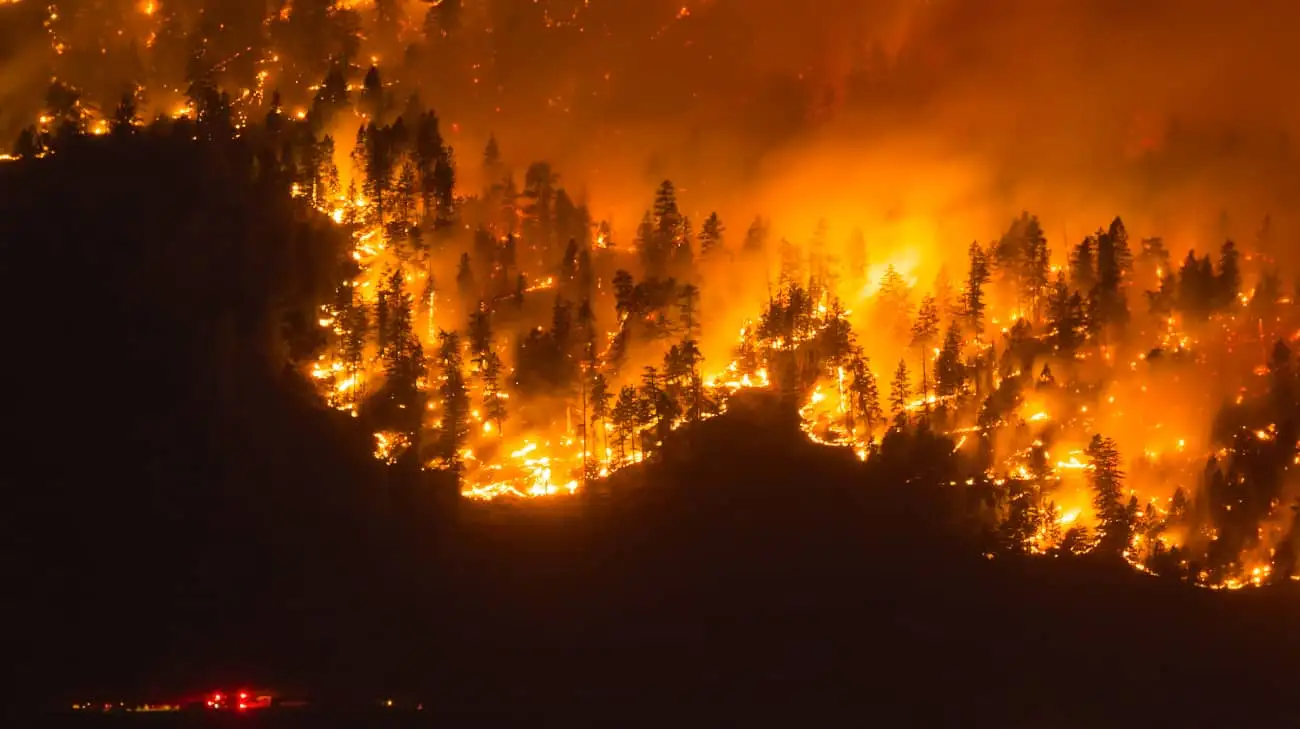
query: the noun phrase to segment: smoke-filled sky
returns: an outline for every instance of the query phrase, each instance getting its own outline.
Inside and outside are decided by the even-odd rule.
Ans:
[[[1233,235],[1250,239],[1266,212],[1280,231],[1288,230],[1284,207],[1296,194],[1288,136],[1300,123],[1300,82],[1290,71],[1300,59],[1293,35],[1300,9],[1285,3],[1245,3],[1222,0],[825,0],[804,4],[775,0],[549,0],[533,3],[466,0],[459,29],[430,41],[422,31],[427,2],[392,2],[401,29],[386,42],[376,28],[375,2],[349,2],[366,32],[353,84],[376,55],[395,96],[417,91],[452,127],[463,180],[476,186],[477,158],[489,131],[497,134],[507,161],[519,170],[535,159],[549,159],[569,189],[586,193],[597,216],[611,218],[627,237],[660,178],[675,179],[689,213],[719,209],[737,234],[756,212],[770,216],[776,231],[802,240],[821,216],[845,234],[855,223],[907,244],[988,239],[1023,207],[1040,214],[1057,251],[1119,213],[1138,236],[1164,234],[1174,249],[1215,244],[1224,210]],[[150,46],[149,33],[248,18],[300,17],[309,0],[288,4],[223,0],[201,14],[199,0],[62,0],[52,25],[44,3],[22,0],[0,7],[0,129],[10,137],[37,113],[50,75],[79,84],[102,106],[112,106],[115,89],[137,79],[160,108],[179,99],[184,63],[169,62],[165,38]],[[327,67],[323,57],[267,80],[292,103],[307,104],[311,70]],[[114,53],[134,41],[141,64],[113,63],[86,47],[102,45]],[[267,22],[270,51],[289,55],[273,38],[300,38],[308,32],[295,26],[280,34]],[[214,49],[244,44],[217,34]],[[56,36],[70,47],[59,56],[49,50]],[[240,59],[218,69],[234,74]]]

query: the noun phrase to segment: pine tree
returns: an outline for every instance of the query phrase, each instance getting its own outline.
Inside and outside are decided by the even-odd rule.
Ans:
[[[671,259],[674,270],[684,276],[690,276],[693,269],[693,231],[689,217],[680,214],[676,231],[674,235],[671,250]]]
[[[1083,319],[1082,300],[1077,293],[1072,294],[1069,290],[1063,273],[1058,273],[1057,279],[1053,286],[1047,302],[1047,309],[1049,328],[1057,350],[1071,355],[1081,343],[1081,337],[1084,324]]]
[[[415,220],[416,202],[416,171],[414,166],[409,160],[402,165],[393,192],[393,229],[404,237],[413,225]]]
[[[1127,323],[1129,315],[1124,290],[1124,280],[1132,265],[1132,255],[1128,245],[1128,234],[1121,220],[1117,217],[1111,224],[1108,230],[1098,234],[1097,255],[1097,315],[1100,325],[1111,324],[1121,326]]]
[[[666,273],[670,255],[670,241],[657,232],[655,222],[651,213],[647,211],[644,215],[637,229],[634,240],[634,246],[641,260],[646,276],[653,278],[661,276]]]
[[[380,120],[384,110],[384,95],[383,86],[377,66],[371,65],[364,78],[362,90],[359,101],[360,109],[372,120]]]
[[[939,330],[939,311],[933,295],[928,295],[923,298],[915,320],[912,327],[912,336],[911,345],[920,349],[921,361],[922,387],[922,397],[927,415],[929,410],[928,401],[928,378],[930,351]]]
[[[135,90],[128,90],[123,93],[114,113],[109,127],[112,134],[119,137],[128,136],[135,134],[139,123],[137,99]]]
[[[1070,285],[1077,290],[1086,292],[1091,290],[1097,283],[1096,268],[1096,247],[1097,241],[1095,236],[1089,236],[1077,245],[1072,252],[1069,265],[1070,279]]]
[[[637,446],[637,440],[636,435],[638,427],[639,405],[640,399],[634,386],[628,385],[621,389],[612,413],[616,448],[619,461],[625,461],[627,445],[631,443],[632,457],[635,461]]]
[[[884,420],[879,401],[879,392],[876,379],[871,371],[869,359],[859,355],[854,357],[851,363],[851,369],[853,377],[850,387],[853,397],[854,407],[863,419],[868,439],[872,437],[877,426]]]
[[[459,471],[463,464],[461,452],[469,434],[470,424],[469,396],[463,371],[459,336],[454,332],[440,331],[438,335],[439,345],[438,357],[442,378],[439,388],[442,416],[439,426],[440,446],[441,454],[451,465],[454,471]]]
[[[425,369],[424,354],[420,343],[413,330],[413,299],[404,289],[404,276],[399,268],[391,275],[385,307],[388,311],[387,336],[381,351],[386,377],[386,389],[401,413],[400,428],[413,440],[418,434],[421,408],[418,382]]]
[[[499,356],[493,351],[489,350],[481,357],[480,368],[481,378],[483,385],[483,407],[487,420],[493,424],[498,435],[503,434],[503,423],[507,418],[506,405],[506,399],[501,391],[500,378],[503,365]]]
[[[900,360],[891,385],[890,400],[891,409],[895,422],[896,427],[904,427],[907,423],[907,408],[911,400],[910,377],[905,360]]]
[[[986,307],[983,289],[990,279],[989,266],[985,255],[977,242],[972,242],[969,248],[969,267],[964,298],[964,314],[967,324],[976,335],[977,340],[982,336],[984,329],[984,318]]]
[[[703,258],[708,259],[717,252],[723,250],[723,236],[725,229],[716,212],[712,212],[705,220],[701,228],[699,237],[700,247],[700,253]]]
[[[962,392],[965,385],[966,373],[961,351],[963,341],[958,323],[954,320],[949,324],[935,367],[935,377],[938,394],[942,397],[954,396]]]
[[[349,281],[338,289],[334,313],[336,321],[341,331],[340,354],[345,366],[348,377],[354,383],[350,389],[354,403],[360,399],[361,385],[360,379],[363,368],[363,359],[369,324],[365,306],[357,300],[355,289]]]
[[[636,296],[636,286],[630,273],[620,269],[614,274],[613,283],[615,302],[615,307],[621,323],[626,322],[631,315],[636,312],[637,307]]]
[[[1217,300],[1220,307],[1227,308],[1234,306],[1237,302],[1241,292],[1241,275],[1239,259],[1239,254],[1233,241],[1228,240],[1221,247],[1219,263],[1219,271],[1217,279]]]
[[[1089,478],[1093,491],[1093,502],[1102,534],[1099,548],[1108,553],[1117,554],[1127,548],[1131,534],[1131,523],[1127,518],[1122,498],[1124,474],[1121,469],[1120,455],[1114,441],[1098,434],[1094,435],[1085,451],[1091,462]]]
[[[492,342],[493,336],[491,322],[491,315],[484,303],[480,302],[478,306],[472,313],[469,320],[468,332],[471,361],[480,372],[484,369],[486,357],[492,350]]]
[[[1025,231],[1026,252],[1025,297],[1031,305],[1033,321],[1036,323],[1040,321],[1045,300],[1050,282],[1050,250],[1040,224],[1036,216],[1030,216],[1026,222]]]

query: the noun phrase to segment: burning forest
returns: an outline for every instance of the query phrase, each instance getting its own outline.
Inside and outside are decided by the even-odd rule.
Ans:
[[[721,0],[676,8],[648,2],[625,14],[602,1],[529,3],[300,0],[273,3],[19,2],[0,7],[0,20],[45,32],[43,46],[25,49],[44,97],[18,127],[5,167],[34,166],[99,145],[128,147],[148,139],[243,150],[251,171],[296,217],[345,235],[349,248],[331,267],[332,294],[315,304],[309,347],[289,358],[326,404],[373,438],[374,457],[391,468],[454,474],[463,499],[478,501],[561,499],[610,486],[612,474],[656,460],[706,420],[726,414],[732,398],[757,395],[797,411],[807,440],[856,456],[868,473],[891,473],[899,490],[925,481],[962,504],[960,523],[982,539],[989,557],[1019,552],[1061,558],[1092,552],[1122,558],[1139,571],[1219,590],[1298,579],[1296,515],[1300,499],[1300,311],[1285,251],[1286,228],[1252,208],[1208,233],[1169,220],[1165,204],[1119,211],[1093,199],[1066,213],[1060,201],[1040,217],[1004,200],[976,214],[911,211],[859,214],[836,202],[792,201],[769,209],[725,193],[727,174],[659,174],[661,164],[617,180],[618,166],[591,162],[620,141],[592,120],[705,94],[711,110],[750,90],[729,83],[739,71],[712,66],[691,88],[626,90],[632,59],[668,42],[685,54],[724,55],[737,10]],[[868,89],[889,79],[882,54],[862,58],[835,82]],[[570,169],[543,161],[546,147],[576,144],[565,128],[598,129]],[[1168,171],[1153,141],[1133,165],[1153,179]],[[1072,234],[1054,215],[1094,215]],[[835,112],[833,93],[797,123]]]

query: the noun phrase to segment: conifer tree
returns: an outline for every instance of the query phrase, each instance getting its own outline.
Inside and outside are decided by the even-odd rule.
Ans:
[[[384,95],[383,86],[377,66],[371,65],[364,78],[362,90],[359,101],[360,109],[372,120],[380,121],[384,110]]]
[[[932,295],[928,295],[923,298],[915,320],[912,327],[912,337],[911,344],[920,350],[920,357],[922,380],[922,400],[926,401],[925,409],[928,415],[928,378],[930,351],[939,330],[939,313],[935,299]]]
[[[503,424],[507,417],[506,406],[506,400],[501,390],[500,379],[503,365],[499,356],[493,351],[489,350],[481,357],[480,374],[483,385],[483,406],[486,418],[493,424],[498,435],[503,434]]]
[[[615,441],[617,456],[620,462],[627,458],[627,448],[630,443],[632,450],[631,458],[635,460],[637,447],[637,434],[640,399],[637,390],[634,386],[628,385],[621,389],[612,413],[615,436]]]
[[[1081,291],[1089,291],[1097,284],[1096,271],[1096,247],[1097,241],[1095,236],[1088,236],[1076,246],[1071,254],[1069,265],[1070,285],[1074,288]]]
[[[109,131],[114,135],[120,137],[129,136],[135,134],[139,123],[137,98],[135,90],[124,91],[118,104],[115,108]]]
[[[468,437],[470,426],[470,408],[468,391],[463,370],[459,336],[454,332],[440,331],[438,335],[439,344],[438,361],[442,378],[439,390],[442,417],[439,426],[439,442],[441,454],[451,465],[454,471],[459,471],[463,465],[461,452]]]
[[[869,359],[859,354],[851,360],[852,379],[850,389],[853,395],[853,407],[863,419],[868,439],[871,439],[877,427],[884,419],[879,400],[879,391],[876,379],[870,368]]]
[[[723,236],[725,229],[716,212],[712,212],[704,221],[699,236],[701,258],[708,259],[723,249]]]
[[[963,390],[966,378],[965,367],[961,354],[962,342],[962,336],[958,323],[954,320],[949,325],[940,352],[936,361],[935,371],[936,386],[938,393],[941,397],[955,396]]]
[[[469,344],[472,362],[481,372],[484,367],[487,355],[492,351],[492,343],[493,335],[491,325],[491,315],[484,303],[480,301],[478,307],[470,314],[468,330]]]
[[[636,286],[630,273],[620,269],[616,273],[613,279],[613,283],[615,302],[615,308],[621,323],[627,321],[628,317],[636,311]]]
[[[1241,291],[1241,276],[1239,258],[1239,254],[1233,241],[1228,240],[1221,247],[1219,262],[1219,271],[1217,279],[1218,303],[1220,307],[1227,308],[1236,304]]]
[[[896,427],[904,427],[907,423],[907,408],[911,400],[910,377],[905,360],[900,360],[891,385],[890,400],[891,412],[894,418]]]
[[[1089,478],[1093,491],[1093,501],[1102,534],[1099,548],[1108,553],[1118,554],[1127,547],[1131,536],[1131,525],[1122,501],[1124,475],[1121,469],[1120,456],[1114,441],[1099,434],[1094,436],[1085,451],[1091,462]]]
[[[1063,273],[1059,273],[1047,301],[1048,326],[1057,350],[1071,355],[1081,343],[1082,331],[1085,325],[1082,299],[1075,293],[1070,292]]]
[[[990,279],[989,267],[985,254],[977,242],[972,242],[968,250],[969,264],[964,300],[964,314],[968,327],[976,334],[977,342],[983,333],[986,305],[983,288]]]

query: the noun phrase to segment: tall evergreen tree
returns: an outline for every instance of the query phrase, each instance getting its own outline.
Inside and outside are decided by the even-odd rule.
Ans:
[[[959,325],[954,319],[949,325],[935,366],[936,389],[941,397],[955,396],[964,390],[966,375],[961,349],[963,341]]]
[[[964,314],[968,326],[976,335],[978,340],[984,330],[984,318],[987,305],[985,301],[983,287],[991,279],[986,256],[977,242],[972,242],[968,250],[969,266],[964,296]]]
[[[1226,308],[1236,305],[1241,292],[1241,275],[1239,259],[1239,254],[1233,241],[1229,240],[1222,244],[1219,261],[1219,271],[1217,279],[1218,298],[1219,306]]]
[[[1070,293],[1063,273],[1058,273],[1057,279],[1053,286],[1047,302],[1047,309],[1049,329],[1057,350],[1066,354],[1072,354],[1081,343],[1085,323],[1082,298],[1076,293]]]
[[[454,332],[440,331],[438,335],[439,344],[438,359],[441,376],[439,388],[442,415],[439,425],[439,439],[440,453],[456,472],[464,466],[461,453],[469,435],[470,423],[470,406],[468,390],[464,376],[459,336]]]
[[[922,379],[922,399],[926,402],[925,409],[928,415],[928,378],[930,351],[939,332],[939,311],[933,295],[928,295],[923,298],[915,320],[912,326],[912,337],[911,344],[919,349]]]
[[[1090,460],[1089,478],[1093,491],[1093,503],[1100,526],[1101,540],[1099,547],[1104,553],[1118,554],[1127,548],[1131,535],[1131,522],[1127,517],[1122,499],[1124,475],[1122,471],[1119,452],[1113,440],[1099,434],[1094,436],[1085,451]]]
[[[360,109],[372,120],[381,121],[385,104],[384,97],[384,88],[377,65],[371,65],[364,78],[362,91],[359,100]]]
[[[485,416],[494,427],[498,435],[503,434],[503,424],[507,416],[506,399],[502,392],[500,380],[503,366],[499,355],[490,349],[481,357],[480,374],[483,385],[483,405]]]
[[[890,400],[891,412],[894,418],[896,427],[904,427],[907,423],[907,408],[911,400],[910,377],[905,360],[900,360],[891,385]]]
[[[879,400],[879,391],[876,379],[870,368],[870,360],[859,355],[854,357],[850,366],[852,374],[850,389],[853,395],[851,413],[855,410],[863,419],[868,439],[872,438],[877,427],[884,419]]]
[[[700,253],[703,258],[708,259],[723,248],[723,237],[725,229],[716,212],[712,212],[704,221],[699,235]]]

